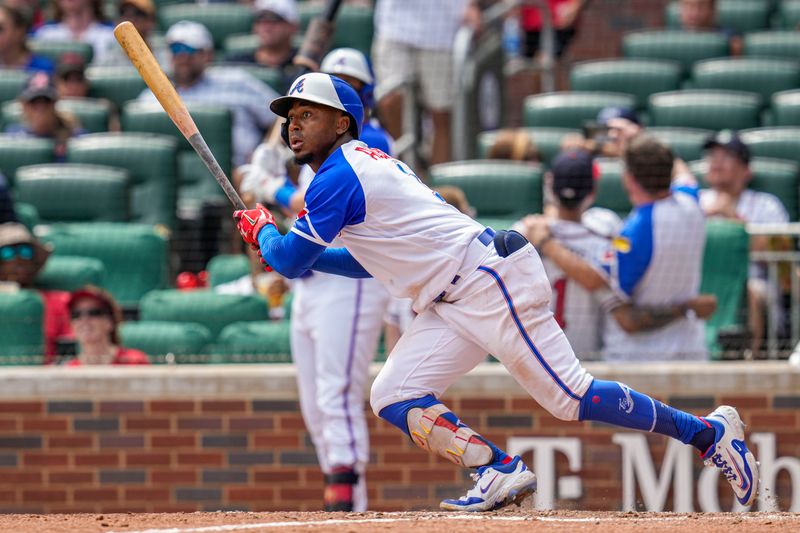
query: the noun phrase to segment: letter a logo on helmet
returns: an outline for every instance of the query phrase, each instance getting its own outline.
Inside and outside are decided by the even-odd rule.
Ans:
[[[351,119],[351,132],[357,140],[360,136],[364,116],[364,112],[360,97],[350,85],[337,77],[322,73],[308,73],[295,80],[286,96],[278,97],[270,103],[270,109],[276,114],[286,118],[289,110],[295,102],[309,102],[334,108],[347,113]]]

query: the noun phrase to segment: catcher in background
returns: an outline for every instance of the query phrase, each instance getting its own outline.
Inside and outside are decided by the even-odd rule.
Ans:
[[[475,486],[459,499],[445,499],[440,506],[447,510],[488,511],[520,502],[536,490],[536,478],[519,456],[512,457],[468,426],[439,399],[450,385],[492,353],[538,403],[559,419],[601,422],[666,435],[698,449],[708,465],[719,467],[742,505],[750,505],[757,495],[758,465],[744,443],[744,425],[734,407],[721,406],[704,418],[677,410],[617,382],[595,379],[581,365],[549,309],[550,286],[535,248],[518,232],[488,229],[444,202],[403,163],[359,141],[364,113],[358,94],[342,80],[319,72],[298,77],[286,95],[271,102],[271,110],[287,119],[284,137],[298,162],[309,165],[317,174],[305,194],[305,208],[287,235],[280,234],[271,213],[263,206],[233,213],[240,233],[247,243],[258,247],[265,261],[281,274],[294,279],[309,271],[380,280],[394,296],[411,298],[418,315],[396,346],[372,386],[370,402],[375,414],[399,428],[419,447],[467,468],[475,468]]]

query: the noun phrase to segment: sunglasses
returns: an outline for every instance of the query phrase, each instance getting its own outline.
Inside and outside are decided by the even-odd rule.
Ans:
[[[199,49],[195,48],[183,43],[177,42],[169,44],[170,51],[173,55],[184,54],[188,54],[192,55],[200,51]]]
[[[263,12],[255,17],[255,22],[276,23],[280,23],[287,21],[278,15],[271,12]]]
[[[94,318],[108,316],[109,314],[106,310],[99,308],[90,308],[92,309],[78,310],[74,310],[70,312],[71,319],[75,320],[84,317]]]
[[[10,261],[19,258],[25,260],[32,260],[34,256],[34,248],[29,244],[17,244],[13,245],[9,245],[0,247],[0,260],[5,261]]]

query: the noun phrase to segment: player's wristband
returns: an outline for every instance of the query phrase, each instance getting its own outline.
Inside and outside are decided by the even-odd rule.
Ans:
[[[287,180],[275,193],[275,202],[282,206],[286,208],[290,208],[290,203],[292,197],[296,191],[296,187]]]

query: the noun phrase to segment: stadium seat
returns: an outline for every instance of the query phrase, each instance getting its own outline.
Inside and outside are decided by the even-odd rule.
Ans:
[[[226,59],[240,55],[253,53],[258,48],[259,42],[258,36],[249,32],[240,34],[236,34],[226,37],[223,47],[223,52]]]
[[[207,290],[180,291],[176,290],[163,290],[149,292],[140,302],[140,320],[154,321],[193,322],[207,327],[215,340],[226,326],[233,323],[250,321],[263,322],[268,320],[268,305],[263,297],[255,295],[248,296],[220,294]]]
[[[771,7],[771,0],[717,0],[717,23],[719,27],[732,30],[738,34],[742,34],[769,27]],[[666,6],[665,16],[669,28],[679,28],[678,1],[674,1]]]
[[[691,90],[670,92],[658,93],[650,97],[649,113],[651,126],[685,127],[715,130],[728,129],[740,130],[759,126],[761,99],[757,94],[737,91]]]
[[[94,223],[57,224],[50,226],[42,238],[54,246],[54,255],[75,255],[96,258],[103,262],[106,270],[105,282],[101,286],[110,291],[122,306],[135,306],[144,294],[152,290],[165,288],[168,284],[169,267],[168,262],[168,239],[164,232],[153,226],[133,223]]]
[[[213,257],[209,262],[206,269],[208,273],[210,286],[213,287],[239,279],[251,272],[250,262],[247,256],[243,254],[223,254]]]
[[[141,350],[149,356],[152,363],[164,363],[169,354],[173,355],[175,363],[195,363],[207,361],[206,351],[208,346],[212,341],[211,332],[203,325],[190,322],[137,321],[123,323],[120,328],[121,343],[126,347]]]
[[[797,30],[800,26],[800,0],[781,0],[775,19],[774,26],[782,29],[791,30]]]
[[[717,32],[693,32],[677,30],[644,30],[626,34],[623,38],[623,55],[627,58],[641,58],[664,59],[677,61],[683,66],[684,72],[688,72],[695,61],[730,55],[728,39],[722,34]]]
[[[56,104],[57,110],[71,114],[78,120],[82,129],[90,133],[108,131],[110,111],[110,102],[101,99],[89,98],[75,98],[73,99],[60,99]],[[17,100],[5,103],[2,108],[3,124],[19,123],[22,119],[22,106]]]
[[[114,221],[128,221],[130,217],[130,175],[123,169],[99,165],[89,165],[61,163],[20,167],[17,171],[15,191],[17,200],[35,205],[42,223],[65,222]]]
[[[39,224],[39,217],[38,212],[34,206],[30,204],[22,202],[14,202],[14,208],[18,220],[32,232],[37,224]]]
[[[600,176],[597,185],[597,192],[594,206],[606,208],[611,210],[623,217],[629,213],[632,207],[622,183],[623,164],[621,159],[613,158],[599,158],[595,160],[600,172]]]
[[[229,325],[222,330],[211,358],[212,362],[219,363],[287,363],[291,363],[290,330],[290,324],[288,320],[282,321],[252,322],[239,322]]]
[[[368,56],[370,55],[374,30],[373,23],[374,16],[372,8],[353,5],[343,5],[337,14],[333,39],[331,49],[342,47],[351,47],[359,50]],[[305,32],[312,17],[321,15],[325,6],[321,3],[303,3],[299,4],[301,32]]]
[[[136,99],[147,86],[136,69],[132,66],[91,66],[86,71],[86,76],[90,86],[90,97],[103,98],[113,103],[120,110],[125,102]]]
[[[30,74],[24,71],[16,69],[0,69],[0,104],[9,101],[15,100],[24,87]]]
[[[706,235],[700,292],[704,294],[714,294],[717,299],[717,307],[715,312],[705,323],[706,344],[712,359],[719,359],[720,351],[718,340],[719,331],[724,328],[743,324],[746,313],[744,306],[744,295],[747,282],[749,261],[749,236],[743,224],[719,219],[709,219],[706,223]]]
[[[744,55],[750,57],[770,57],[790,59],[794,60],[800,57],[800,33],[793,31],[766,31],[746,34],[744,38]]]
[[[749,185],[751,189],[771,193],[780,199],[789,214],[791,221],[798,221],[798,190],[800,190],[800,166],[795,161],[758,157],[753,157],[750,163],[753,178]],[[705,176],[707,172],[707,165],[705,161],[695,161],[690,164],[690,168],[696,177],[705,185]]]
[[[35,39],[28,39],[27,44],[33,53],[49,58],[54,64],[58,63],[61,56],[68,53],[80,55],[86,65],[90,64],[93,58],[93,48],[91,44],[80,41],[46,41]]]
[[[30,165],[51,163],[54,158],[54,142],[48,139],[17,137],[10,135],[0,134],[0,170],[12,186],[14,186],[16,173],[19,167]]]
[[[3,318],[0,322],[0,364],[6,365],[15,364],[41,364],[42,360],[44,334],[43,333],[43,302],[37,291],[31,290],[21,290],[17,292],[0,292],[0,314]]]
[[[758,128],[747,130],[740,132],[741,139],[746,143],[750,151],[753,156],[792,160],[800,164],[800,127],[773,127],[771,128]]]
[[[177,161],[176,150],[177,142],[174,137],[165,135],[127,132],[86,135],[72,140],[68,145],[67,158],[68,162],[107,165],[123,168],[128,171],[131,179],[131,221],[153,224],[163,224],[168,227],[174,227],[176,216],[177,179]]]
[[[800,90],[791,90],[773,94],[771,104],[769,124],[764,125],[779,126],[800,126]]]
[[[780,59],[760,58],[724,58],[707,60],[695,63],[692,72],[691,85],[697,89],[714,89],[744,91],[755,93],[761,96],[763,105],[768,105],[772,94],[781,91],[797,88],[800,84],[800,65],[797,61]]]
[[[681,65],[673,61],[662,60],[620,59],[589,61],[578,63],[571,68],[570,75],[570,88],[574,91],[602,91],[633,94],[636,98],[636,105],[639,109],[646,107],[648,98],[651,94],[679,89],[682,78],[682,69]]]
[[[635,99],[633,95],[619,93],[597,92],[579,92],[562,92],[546,93],[528,96],[524,101],[523,120],[523,125],[527,127],[550,127],[580,129],[585,122],[595,120],[599,111],[608,106],[635,107]]]
[[[253,14],[252,8],[248,5],[225,2],[227,3],[193,4],[180,4],[165,6],[158,11],[158,18],[161,29],[166,32],[170,26],[182,20],[189,20],[201,23],[207,27],[213,38],[215,49],[222,50],[226,36],[250,32],[252,28]]]
[[[670,147],[675,155],[685,161],[693,161],[702,158],[704,149],[703,145],[706,139],[711,136],[714,132],[710,130],[687,128],[657,127],[652,127],[647,129],[647,133],[659,139]]]
[[[479,217],[499,217],[515,219],[525,214],[542,212],[543,202],[542,184],[543,180],[543,167],[537,164],[503,160],[473,160],[439,164],[430,168],[431,184],[436,187],[446,185],[460,187],[465,193],[469,202],[476,210]]]
[[[544,163],[547,164],[559,153],[562,139],[567,135],[572,134],[576,134],[580,135],[580,131],[576,129],[556,128],[524,128],[539,152]],[[481,132],[478,136],[478,158],[486,158],[490,148],[495,143],[498,132],[496,131]]]
[[[285,94],[288,86],[281,70],[249,64],[223,64],[213,66],[209,68],[209,72],[223,72],[228,69],[235,68],[244,70],[257,79],[270,87],[279,94]]]
[[[96,286],[102,286],[106,274],[104,264],[99,259],[87,257],[62,255],[50,255],[43,269],[38,275],[35,281],[35,285],[38,289],[49,290],[73,291],[90,284]]]

